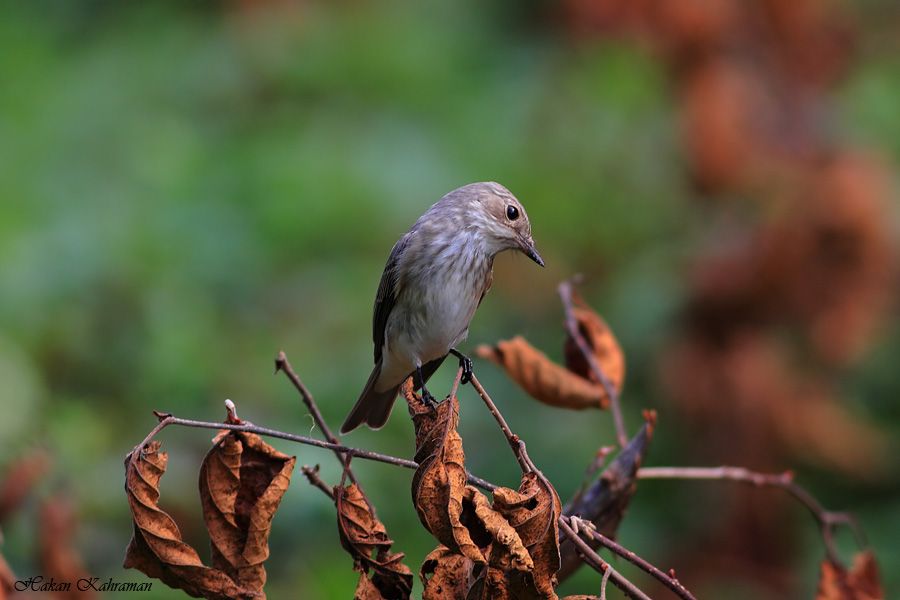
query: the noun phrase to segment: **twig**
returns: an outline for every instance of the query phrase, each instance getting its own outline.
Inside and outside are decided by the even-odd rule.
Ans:
[[[534,463],[528,454],[525,442],[512,432],[499,410],[473,373],[471,380],[472,384],[497,422],[509,443],[523,472],[528,473],[534,473],[548,489],[555,493],[552,485]],[[627,596],[641,600],[650,598],[627,579],[616,571],[579,537],[577,533],[570,527],[566,518],[561,515],[558,519],[559,526],[567,536],[571,538],[579,549],[586,562],[606,577],[610,577],[615,585],[621,589]]]
[[[588,521],[589,527],[571,527],[578,533],[582,533],[590,537],[619,556],[632,563],[655,578],[677,595],[685,600],[696,600],[692,593],[685,588],[671,573],[667,574],[633,552],[622,546],[593,528],[593,524]],[[569,517],[570,525],[575,525],[574,517]]]
[[[237,424],[203,421],[181,418],[170,414],[153,411],[160,421],[139,445],[134,448],[133,453],[140,451],[161,431],[171,425],[206,429],[240,431],[285,440],[338,452],[354,457],[395,465],[414,470],[419,464],[414,461],[380,453],[327,442],[301,435],[284,432],[269,428],[257,426],[247,421]],[[493,491],[498,486],[467,472],[468,482],[488,491]]]
[[[648,596],[627,579],[619,573],[608,563],[601,558],[569,525],[565,519],[560,518],[559,523],[562,530],[573,542],[577,547],[584,558],[586,563],[605,576],[609,573],[611,581],[629,597],[638,600],[651,600]]]
[[[606,600],[606,589],[608,580],[612,570],[607,570],[604,574],[601,580],[601,589],[600,600]]]
[[[334,499],[334,492],[332,487],[327,485],[321,478],[319,475],[319,465],[312,467],[303,464],[301,471],[307,479],[311,485],[323,491],[329,498]]]
[[[618,391],[606,375],[581,332],[573,312],[573,280],[567,280],[559,284],[558,291],[564,307],[566,327],[570,335],[577,345],[598,381],[605,391],[610,401],[610,407],[613,418],[618,444],[623,448],[628,444],[628,436],[626,430]]]
[[[276,374],[281,370],[298,391],[304,403],[312,416],[314,421],[328,441],[334,444],[340,443],[337,437],[332,433],[318,407],[311,393],[293,369],[284,351],[280,351],[275,360],[275,370]],[[335,452],[344,468],[348,470],[348,476],[352,482],[358,484],[354,474],[349,468],[349,458],[345,453]],[[371,504],[370,509],[374,510]]]
[[[524,461],[520,451],[520,438],[512,432],[502,415],[473,372],[470,381],[486,405],[489,411],[498,423],[516,457],[517,461],[524,472],[528,472],[530,469],[529,465]]]
[[[782,489],[802,504],[811,514],[819,525],[828,558],[836,564],[842,564],[834,543],[833,532],[836,525],[847,525],[853,533],[857,544],[864,548],[867,544],[865,536],[855,517],[847,513],[829,511],[804,488],[797,484],[791,471],[775,474],[769,474],[754,472],[742,467],[721,466],[719,467],[647,467],[638,470],[637,477],[644,479],[670,479],[725,480],[747,483],[757,487],[774,487]]]

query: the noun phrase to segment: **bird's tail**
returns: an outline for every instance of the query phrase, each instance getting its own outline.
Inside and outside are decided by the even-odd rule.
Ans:
[[[364,423],[373,429],[380,429],[387,421],[399,390],[400,384],[384,392],[376,392],[374,387],[381,371],[381,362],[379,361],[375,366],[358,400],[346,418],[340,430],[341,435],[348,433]]]

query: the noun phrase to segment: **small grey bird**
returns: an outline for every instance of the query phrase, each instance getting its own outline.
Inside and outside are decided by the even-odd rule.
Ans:
[[[490,181],[466,185],[448,193],[424,213],[393,247],[383,273],[374,304],[373,333],[375,366],[358,400],[341,427],[341,433],[348,433],[363,423],[374,429],[381,428],[387,421],[401,384],[413,374],[416,389],[422,388],[422,398],[431,404],[435,401],[424,385],[450,352],[454,353],[464,368],[464,384],[471,373],[471,362],[454,347],[467,337],[470,321],[492,283],[493,258],[504,250],[519,250],[540,265],[544,264],[535,248],[528,217],[519,201],[502,185]]]

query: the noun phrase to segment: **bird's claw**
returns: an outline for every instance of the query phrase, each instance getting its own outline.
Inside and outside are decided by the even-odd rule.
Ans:
[[[469,357],[454,349],[449,350],[454,356],[458,358],[460,368],[462,368],[462,373],[460,383],[462,386],[468,383],[472,380],[473,372],[473,362]]]
[[[423,387],[421,391],[421,398],[423,402],[431,411],[435,411],[437,407],[437,402],[433,395],[429,391]]]

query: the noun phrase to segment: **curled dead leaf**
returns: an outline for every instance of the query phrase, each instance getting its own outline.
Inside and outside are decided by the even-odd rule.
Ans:
[[[506,518],[518,534],[526,548],[534,567],[526,573],[509,573],[509,588],[515,597],[556,599],[557,572],[561,566],[558,524],[558,519],[563,510],[557,493],[547,480],[536,473],[530,472],[523,474],[519,489],[499,488],[494,491],[494,509]]]
[[[476,350],[477,356],[488,359],[504,368],[508,376],[534,398],[548,405],[570,409],[607,408],[610,403],[602,387],[582,377],[555,363],[519,335],[510,340],[498,342],[495,346],[481,345]]]
[[[272,520],[289,485],[296,458],[288,456],[274,449],[255,434],[235,431],[223,431],[215,439],[201,466],[199,479],[200,495],[204,518],[211,541],[211,562],[214,567],[223,571],[241,587],[262,591],[266,580],[264,562],[269,556],[268,541]]]
[[[405,554],[390,552],[393,541],[387,534],[386,528],[373,513],[365,496],[355,483],[345,487],[336,487],[334,491],[335,504],[337,509],[339,534],[342,545],[354,559],[354,568],[362,573],[357,589],[357,597],[367,599],[408,599],[411,594],[413,575],[410,569],[402,562]],[[367,575],[370,569],[374,572],[371,581]]]
[[[491,567],[498,567],[504,570],[529,571],[535,567],[534,563],[522,540],[516,530],[505,517],[494,509],[483,494],[469,485],[466,489],[466,499],[473,505],[475,514],[491,537],[490,561]]]
[[[476,563],[484,563],[486,559],[479,547],[487,543],[476,544],[469,530],[461,521],[467,478],[462,440],[457,431],[459,406],[458,399],[452,396],[440,404],[435,410],[416,411],[413,416],[417,449],[414,459],[419,465],[413,477],[412,486],[413,501],[420,520],[427,530],[441,543],[448,548],[465,556]],[[415,402],[422,403],[412,394],[411,385],[407,384],[403,390],[410,404],[411,410],[415,410]]]
[[[875,557],[871,551],[867,551],[856,554],[852,567],[848,570],[841,565],[836,564],[827,559],[821,563],[820,574],[816,600],[883,600],[885,597]]]
[[[439,546],[426,556],[420,570],[420,578],[424,587],[423,600],[454,600],[465,597],[473,582],[472,572],[474,563],[463,555],[453,552],[445,546]]]
[[[125,488],[131,511],[134,529],[132,539],[127,549],[124,564],[124,568],[136,568],[148,576],[159,579],[168,586],[182,590],[192,596],[219,600],[265,598],[261,589],[249,589],[240,587],[223,571],[203,565],[196,551],[183,541],[180,530],[174,520],[159,508],[159,482],[166,469],[168,455],[159,451],[160,445],[159,441],[153,441],[135,450],[125,458],[126,478]]]

